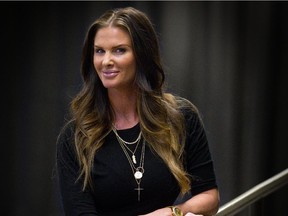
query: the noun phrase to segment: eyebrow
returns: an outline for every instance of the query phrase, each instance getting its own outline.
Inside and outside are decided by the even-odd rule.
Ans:
[[[131,46],[127,44],[121,44],[114,46],[111,48],[116,48],[125,46],[131,48]],[[103,47],[96,44],[94,44],[94,48],[101,48]]]

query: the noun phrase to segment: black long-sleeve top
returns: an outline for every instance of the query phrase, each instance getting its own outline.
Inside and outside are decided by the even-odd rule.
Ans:
[[[178,183],[167,167],[159,156],[149,148],[149,144],[146,144],[144,167],[145,171],[140,185],[142,189],[140,195],[140,202],[138,199],[137,185],[130,166],[126,157],[114,133],[111,131],[105,140],[105,142],[95,156],[92,173],[92,178],[94,186],[93,190],[89,189],[82,191],[82,180],[76,181],[79,175],[79,167],[75,151],[74,140],[74,124],[70,122],[60,134],[57,144],[57,166],[60,188],[65,215],[72,216],[81,215],[130,216],[134,216],[151,212],[157,209],[172,205],[175,201],[179,194],[180,190]],[[187,134],[186,135],[184,165],[188,173],[192,176],[191,187],[191,192],[192,196],[213,188],[217,187],[213,165],[205,132],[198,114],[191,109],[182,109],[185,117]],[[131,128],[123,130],[118,130],[118,133],[124,140],[129,141],[135,140],[141,130],[139,124]],[[142,139],[135,154],[139,161],[143,141]]]

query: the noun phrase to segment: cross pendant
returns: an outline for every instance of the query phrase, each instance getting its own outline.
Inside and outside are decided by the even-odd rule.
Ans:
[[[141,190],[144,190],[144,188],[142,188],[141,189],[140,184],[138,184],[138,187],[133,190],[137,190],[138,192],[138,201],[140,201],[140,194]]]

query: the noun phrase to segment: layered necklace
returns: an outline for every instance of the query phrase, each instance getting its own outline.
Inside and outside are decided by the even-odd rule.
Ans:
[[[137,188],[134,189],[138,192],[138,201],[140,201],[141,190],[145,190],[142,188],[141,187],[141,180],[143,176],[144,172],[144,168],[145,148],[145,141],[143,138],[142,146],[139,163],[139,166],[137,166],[137,159],[135,155],[136,152],[140,143],[142,134],[141,131],[135,141],[129,142],[126,141],[121,138],[117,132],[117,131],[113,126],[113,129],[112,129],[115,134],[118,141],[128,161],[132,171],[132,173],[137,184]],[[136,144],[134,151],[132,151],[129,147],[129,145],[134,145]],[[130,151],[131,157],[129,154]]]

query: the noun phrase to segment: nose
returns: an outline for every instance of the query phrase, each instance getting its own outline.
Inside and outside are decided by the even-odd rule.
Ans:
[[[107,67],[108,66],[112,66],[114,64],[113,61],[111,53],[107,52],[106,52],[103,58],[102,65]]]

